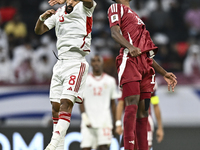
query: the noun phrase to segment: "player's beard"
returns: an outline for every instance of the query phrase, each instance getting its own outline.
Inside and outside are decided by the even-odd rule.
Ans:
[[[69,14],[73,11],[73,7],[70,5],[68,5],[68,7],[66,3],[66,9],[65,11]]]

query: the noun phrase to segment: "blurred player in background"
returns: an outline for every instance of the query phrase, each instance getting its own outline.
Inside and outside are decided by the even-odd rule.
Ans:
[[[152,41],[149,32],[147,31],[143,22],[135,12],[131,9],[129,4],[130,0],[113,0],[117,4],[112,4],[108,10],[108,15],[111,31],[111,35],[115,41],[121,45],[120,54],[116,57],[116,62],[118,73],[119,84],[123,89],[123,99],[125,100],[126,108],[125,106],[124,125],[124,145],[126,150],[131,150],[135,149],[144,150],[148,150],[147,131],[148,113],[148,109],[150,101],[151,95],[155,82],[155,73],[154,69],[163,76],[166,81],[168,85],[169,91],[171,86],[173,92],[177,83],[175,74],[166,72],[153,58],[158,49]]]
[[[162,122],[160,109],[159,104],[159,98],[156,94],[157,84],[156,83],[154,87],[154,91],[151,95],[151,103],[153,106],[154,113],[156,118],[157,125],[156,136],[157,142],[159,143],[163,140],[164,134],[164,132]],[[123,133],[122,124],[121,120],[123,112],[125,106],[124,105],[124,101],[123,99],[119,99],[117,106],[116,113],[116,133],[120,135]],[[151,113],[151,107],[149,107],[148,125],[147,126],[147,138],[148,142],[149,150],[152,148],[153,137],[154,125]],[[123,144],[123,139],[122,142]]]
[[[164,136],[164,132],[162,122],[161,113],[159,105],[159,98],[156,94],[157,86],[157,82],[154,87],[154,91],[151,95],[151,103],[153,107],[154,112],[156,119],[157,124],[156,137],[157,142],[159,143],[163,140]],[[148,129],[148,143],[149,149],[151,149],[153,140],[154,125],[152,117],[151,107],[149,107],[149,111],[148,124],[147,131]]]
[[[51,82],[50,93],[50,99],[52,106],[52,113],[54,125],[53,134],[50,143],[45,150],[64,150],[64,141],[67,129],[68,129],[70,124],[71,114],[74,103],[82,103],[83,99],[83,92],[88,71],[89,66],[85,59],[85,55],[89,54],[91,41],[92,22],[93,24],[92,16],[96,3],[92,0],[50,0],[49,3],[52,6],[56,4],[62,4],[67,3],[56,11],[52,9],[45,12],[40,16],[36,24],[35,29],[35,33],[40,35],[46,32],[55,27],[56,34],[57,38],[58,60],[53,69],[53,74]]]
[[[86,81],[86,86],[84,92],[84,101],[82,105],[80,105],[81,114],[82,118],[81,127],[82,140],[81,145],[82,150],[90,150],[93,148],[98,148],[98,150],[109,150],[109,147],[111,143],[112,137],[112,132],[113,124],[115,121],[115,112],[116,108],[115,99],[119,97],[119,95],[117,92],[117,88],[115,79],[112,77],[103,72],[103,60],[101,56],[97,55],[91,58],[92,73],[89,74]],[[111,114],[112,111],[112,116]]]

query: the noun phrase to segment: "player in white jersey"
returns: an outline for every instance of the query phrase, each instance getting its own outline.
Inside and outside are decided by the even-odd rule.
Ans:
[[[85,55],[89,53],[90,49],[91,38],[92,22],[92,14],[96,5],[96,3],[92,0],[50,0],[49,3],[52,6],[56,4],[64,4],[66,1],[66,5],[60,8],[56,11],[52,9],[45,12],[40,16],[36,24],[35,29],[35,33],[40,35],[46,32],[55,27],[56,34],[57,38],[58,60],[53,69],[53,74],[51,82],[50,93],[50,98],[52,106],[52,113],[54,125],[53,134],[50,143],[45,150],[64,150],[64,140],[66,132],[70,124],[71,114],[73,106],[75,102],[82,103],[83,95],[83,88],[84,88],[89,66],[85,59]]]
[[[91,150],[91,148],[98,148],[98,150],[108,150],[111,143],[112,138],[112,134],[113,122],[115,122],[115,111],[116,107],[115,103],[115,99],[119,97],[115,80],[114,78],[110,76],[105,73],[103,73],[103,59],[99,55],[95,55],[91,60],[91,64],[93,71],[88,76],[86,82],[86,87],[84,91],[84,102],[80,107],[82,114],[81,130],[82,138],[81,146],[82,150]],[[111,114],[112,111],[112,116]]]

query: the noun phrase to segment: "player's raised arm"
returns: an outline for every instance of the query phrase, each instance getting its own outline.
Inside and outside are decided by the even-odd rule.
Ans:
[[[55,10],[51,9],[52,10],[47,10],[46,12],[41,15],[40,15],[39,19],[38,19],[34,30],[36,34],[40,35],[48,31],[49,29],[48,28],[44,23],[45,20],[54,14],[55,14]]]
[[[67,1],[65,0],[50,0],[48,1],[49,5],[54,6],[56,4],[63,4]]]
[[[140,55],[141,53],[141,52],[140,48],[135,47],[128,42],[120,33],[120,27],[117,25],[113,26],[111,28],[111,35],[114,40],[124,47],[128,48],[131,55],[131,56],[136,57]]]
[[[153,59],[153,65],[152,65],[155,70],[156,71],[163,76],[168,85],[168,89],[170,92],[170,86],[171,88],[174,93],[174,89],[177,83],[176,77],[173,73],[169,72],[168,72],[165,70]]]

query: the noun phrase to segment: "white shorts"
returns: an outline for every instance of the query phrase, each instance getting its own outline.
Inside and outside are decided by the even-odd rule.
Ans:
[[[110,128],[95,128],[81,127],[82,140],[81,143],[81,148],[87,148],[91,147],[91,148],[95,149],[99,146],[102,145],[110,145],[112,140],[112,129]]]
[[[148,133],[147,134],[148,146],[152,146],[153,138],[154,125],[153,120],[150,114],[148,117],[148,125],[147,129]]]
[[[68,99],[72,101],[74,103],[82,103],[83,101],[83,91],[84,89],[89,66],[84,57],[82,60],[58,60],[53,69],[53,75],[51,80],[50,91],[50,101],[60,103],[60,100],[63,99]]]

